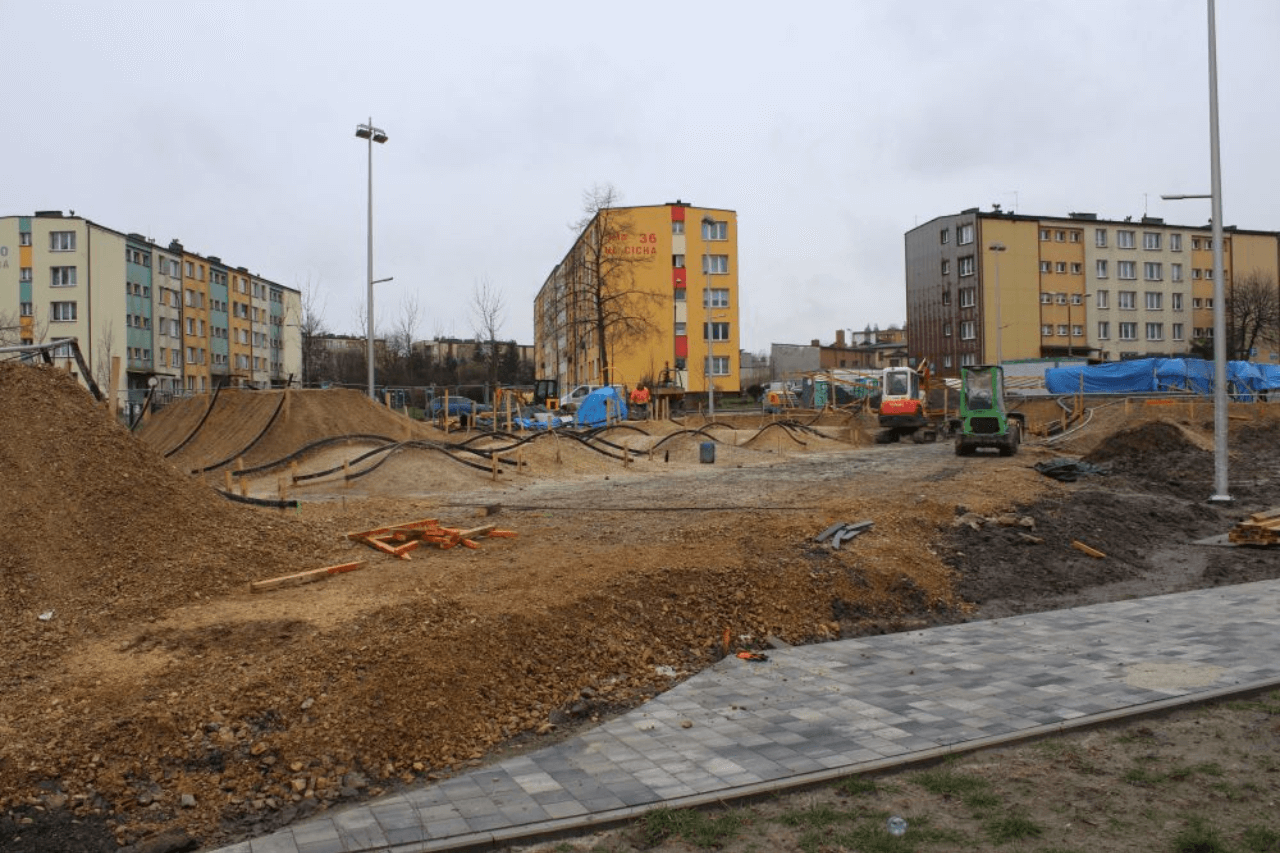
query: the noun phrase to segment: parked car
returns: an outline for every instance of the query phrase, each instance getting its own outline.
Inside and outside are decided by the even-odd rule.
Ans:
[[[447,413],[448,417],[472,417],[492,411],[492,407],[463,396],[449,395]],[[445,397],[436,397],[430,401],[429,411],[432,418],[439,417],[445,406]]]

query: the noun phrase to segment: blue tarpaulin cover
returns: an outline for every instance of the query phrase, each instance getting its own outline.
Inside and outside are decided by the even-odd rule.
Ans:
[[[578,407],[575,418],[576,425],[594,427],[607,425],[610,414],[615,418],[627,419],[628,414],[626,403],[621,394],[613,387],[604,387],[591,392]]]
[[[1207,395],[1213,392],[1214,367],[1212,362],[1192,358],[1178,359],[1150,358],[1095,365],[1077,365],[1045,370],[1045,388],[1053,394],[1089,393],[1130,393],[1182,391]],[[1234,399],[1248,401],[1261,391],[1280,390],[1280,365],[1258,364],[1242,361],[1234,361],[1227,364],[1228,390]]]

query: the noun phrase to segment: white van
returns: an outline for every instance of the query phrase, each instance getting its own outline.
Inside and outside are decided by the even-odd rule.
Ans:
[[[589,394],[605,386],[594,384],[579,384],[560,397],[559,403],[561,410],[574,411]],[[626,393],[624,387],[620,385],[614,385],[613,387],[626,399]]]

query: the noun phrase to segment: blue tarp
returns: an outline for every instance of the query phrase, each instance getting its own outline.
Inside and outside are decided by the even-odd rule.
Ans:
[[[628,415],[626,403],[622,396],[614,387],[604,387],[591,392],[578,407],[575,417],[575,423],[579,426],[597,427],[606,425],[611,415],[615,419],[626,419]]]
[[[1194,358],[1176,359],[1150,358],[1087,366],[1079,365],[1045,370],[1045,388],[1053,394],[1089,393],[1154,393],[1180,391],[1208,395],[1213,392],[1214,366],[1212,362]],[[1280,366],[1234,361],[1227,364],[1228,392],[1237,400],[1251,401],[1261,391],[1280,390]]]

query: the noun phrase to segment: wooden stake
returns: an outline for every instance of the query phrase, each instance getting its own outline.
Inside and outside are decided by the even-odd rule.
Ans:
[[[1087,545],[1077,540],[1073,540],[1071,544],[1072,547],[1094,558],[1104,558],[1106,555],[1102,552]]]
[[[249,590],[255,593],[268,591],[285,587],[305,584],[327,579],[331,575],[357,570],[365,566],[367,561],[355,561],[296,573],[249,583]]]
[[[233,490],[233,479],[231,469],[224,469],[224,476],[225,490],[229,492]]]

